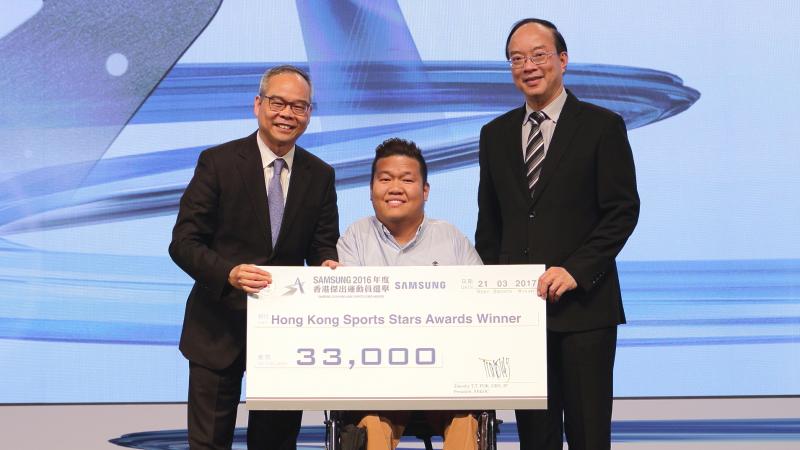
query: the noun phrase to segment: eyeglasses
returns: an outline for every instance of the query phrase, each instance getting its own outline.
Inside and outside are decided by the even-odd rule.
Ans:
[[[259,96],[263,99],[267,99],[270,110],[276,112],[283,111],[287,104],[293,113],[299,116],[305,116],[309,112],[311,105],[305,102],[288,102],[280,97],[264,96]]]
[[[508,59],[508,61],[513,68],[520,68],[524,66],[525,62],[529,60],[536,65],[541,65],[545,63],[549,57],[554,55],[556,52],[537,52],[529,56],[522,55],[518,54],[513,56]]]

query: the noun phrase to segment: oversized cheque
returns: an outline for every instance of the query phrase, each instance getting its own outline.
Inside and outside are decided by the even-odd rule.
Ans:
[[[546,408],[546,340],[545,303],[535,295],[536,281],[545,268],[537,265],[505,266],[371,267],[341,267],[335,270],[321,267],[265,267],[273,276],[273,285],[248,298],[247,345],[247,406],[251,409],[529,409]]]

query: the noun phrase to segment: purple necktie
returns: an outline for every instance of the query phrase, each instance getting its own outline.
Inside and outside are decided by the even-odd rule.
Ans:
[[[268,187],[268,204],[270,220],[272,244],[274,248],[280,230],[284,209],[284,198],[283,191],[280,180],[282,171],[285,165],[285,160],[278,158],[273,161],[273,174]]]

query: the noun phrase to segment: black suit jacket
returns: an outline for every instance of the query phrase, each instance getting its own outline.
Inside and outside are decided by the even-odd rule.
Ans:
[[[246,297],[244,292],[233,288],[227,281],[230,272],[237,264],[275,265],[288,266],[319,265],[326,259],[337,260],[336,245],[339,235],[334,169],[315,156],[297,145],[282,223],[275,249],[272,245],[265,177],[255,133],[249,136],[205,150],[200,155],[194,175],[182,197],[169,251],[172,259],[196,281],[188,297],[179,349],[189,360],[212,369],[221,369],[230,365],[244,349],[246,333]]]
[[[480,179],[478,198],[479,212],[476,234],[476,247],[485,264],[541,264],[564,267],[577,281],[578,288],[565,294],[559,302],[547,304],[547,328],[554,331],[579,331],[617,325],[625,322],[615,258],[632,232],[638,220],[639,204],[633,159],[624,122],[619,115],[595,105],[579,101],[570,92],[556,126],[533,197],[529,196],[522,153],[522,129],[525,107],[515,109],[486,124],[481,130],[479,155]]]

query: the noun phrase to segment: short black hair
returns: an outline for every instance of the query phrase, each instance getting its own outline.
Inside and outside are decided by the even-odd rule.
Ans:
[[[422,177],[423,185],[428,185],[427,178],[428,171],[426,162],[419,147],[412,141],[399,138],[391,138],[386,140],[376,147],[375,156],[372,162],[371,170],[370,185],[372,184],[375,175],[377,160],[393,156],[405,156],[417,160],[419,164]]]
[[[505,55],[507,60],[509,57],[509,52],[508,47],[513,34],[522,26],[531,23],[535,23],[544,26],[552,31],[555,44],[556,51],[559,55],[563,52],[567,52],[567,45],[564,38],[553,23],[544,19],[532,18],[526,18],[516,22],[512,27],[507,38],[505,48]]]

